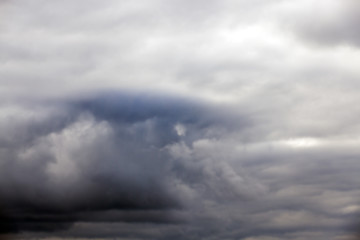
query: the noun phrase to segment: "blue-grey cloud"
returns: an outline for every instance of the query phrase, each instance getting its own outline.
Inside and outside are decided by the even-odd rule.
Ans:
[[[2,128],[7,134],[2,136],[0,196],[2,225],[0,230],[4,233],[17,233],[26,237],[46,237],[48,232],[60,237],[128,237],[135,236],[141,239],[193,239],[211,237],[215,239],[230,239],[245,238],[261,239],[266,236],[281,239],[301,237],[305,234],[323,239],[356,231],[353,224],[357,211],[359,194],[357,173],[359,169],[357,162],[358,151],[347,144],[343,145],[320,142],[316,148],[309,147],[301,148],[301,143],[273,140],[260,141],[256,125],[261,123],[257,118],[233,112],[234,106],[216,105],[200,101],[155,94],[108,92],[69,100],[41,102],[21,102],[1,106],[6,117],[0,119]],[[252,137],[252,142],[243,138],[244,134]]]
[[[0,192],[4,215],[8,220],[2,230],[4,232],[33,230],[37,231],[54,230],[69,226],[72,221],[79,220],[95,221],[90,213],[113,210],[126,211],[121,214],[111,215],[114,221],[129,221],[172,222],[166,211],[183,208],[181,197],[171,188],[173,179],[179,170],[173,164],[173,158],[165,148],[176,143],[183,142],[189,144],[201,136],[211,137],[209,130],[218,126],[227,126],[224,121],[229,122],[228,127],[232,126],[230,114],[226,118],[204,103],[171,97],[146,96],[116,93],[106,94],[59,103],[39,103],[30,114],[21,120],[21,116],[13,116],[15,123],[5,121],[3,128],[12,126],[9,132],[11,141],[4,136],[1,155],[2,160]],[[188,134],[181,134],[176,128],[180,124]],[[149,210],[158,210],[165,211],[155,215]],[[138,214],[131,213],[130,210],[138,210]],[[246,121],[235,123],[239,126]],[[49,110],[55,107],[58,111]],[[16,137],[20,133],[20,138]]]
[[[10,0],[0,7],[0,208],[1,232],[17,232],[16,237],[21,239],[89,237],[136,239],[233,239],[256,240],[350,239],[357,232],[360,194],[358,187],[359,130],[358,55],[359,36],[357,29],[359,4],[351,0],[288,1],[262,0],[186,1],[143,0],[119,1],[72,0],[52,1],[36,0],[32,1]]]

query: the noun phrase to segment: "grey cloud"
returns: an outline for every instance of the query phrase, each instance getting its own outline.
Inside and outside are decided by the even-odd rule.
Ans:
[[[313,6],[313,1],[171,1],[53,1],[31,1],[12,0],[1,10],[0,41],[0,133],[0,219],[4,219],[1,232],[18,232],[15,238],[34,239],[55,236],[62,238],[78,237],[140,239],[242,239],[246,240],[323,239],[344,239],[356,232],[359,208],[358,147],[359,118],[358,99],[357,33],[352,27],[357,21],[358,4],[353,1],[317,1],[318,7]],[[308,45],[309,40],[328,47]],[[354,46],[333,47],[344,43]],[[102,89],[114,89],[105,93]]]
[[[320,240],[330,236],[340,236],[354,232],[353,222],[358,210],[360,194],[357,188],[359,181],[357,177],[358,167],[357,160],[358,150],[351,145],[326,144],[315,148],[293,149],[271,138],[261,143],[255,124],[261,124],[258,119],[232,112],[233,107],[213,105],[200,101],[148,94],[109,92],[63,101],[21,103],[10,105],[2,105],[1,127],[11,136],[16,136],[18,130],[23,138],[2,136],[1,159],[1,179],[0,183],[2,232],[18,233],[18,237],[47,238],[47,232],[62,238],[75,237],[117,237],[147,239],[192,239],[205,238],[216,239],[261,238],[265,236],[280,239],[302,238],[307,235],[316,235]],[[243,138],[243,134],[254,135],[251,142]],[[5,139],[20,139],[12,142]],[[175,128],[180,124],[182,131]],[[27,104],[33,108],[26,109]]]
[[[283,14],[288,16],[283,20],[287,22],[282,25],[287,26],[297,34],[304,39],[322,46],[341,45],[351,45],[358,46],[360,42],[360,34],[357,28],[360,20],[359,15],[360,6],[358,2],[353,0],[337,1],[339,0],[333,0],[331,1],[320,1],[314,4],[309,1],[294,3],[294,9],[289,9],[288,13]],[[298,3],[299,7],[296,9],[295,7]]]
[[[115,220],[124,221],[176,222],[177,217],[172,218],[166,213],[171,209],[177,209],[183,206],[181,193],[172,188],[174,173],[179,170],[172,167],[171,155],[164,148],[177,142],[184,141],[190,143],[201,136],[217,137],[208,130],[232,119],[219,116],[209,107],[200,107],[203,103],[175,98],[110,93],[94,98],[55,104],[59,109],[57,114],[40,105],[31,110],[22,109],[11,112],[12,108],[8,109],[10,115],[3,120],[2,125],[4,129],[14,126],[7,131],[11,138],[19,141],[6,141],[6,135],[1,150],[2,161],[0,190],[1,201],[8,223],[14,223],[14,229],[7,225],[3,231],[50,230],[60,230],[63,225],[55,222],[64,223],[66,228],[71,222],[80,220],[94,221],[92,211],[103,211],[115,209],[127,211],[121,214],[107,215]],[[175,128],[177,124],[183,124],[188,130],[187,136],[177,133]],[[160,214],[154,215],[148,210],[161,210]],[[54,107],[50,102],[42,105]],[[20,133],[22,138],[15,137]],[[130,210],[138,210],[132,214]],[[13,118],[14,122],[6,121]],[[235,123],[240,126],[241,122]]]
[[[115,88],[136,88],[146,86],[153,88],[162,88],[166,82],[174,83],[174,92],[194,85],[200,94],[209,91],[214,93],[213,89],[222,90],[222,95],[239,79],[247,79],[258,75],[259,65],[262,70],[263,63],[260,59],[247,57],[247,54],[238,54],[234,52],[243,52],[242,47],[236,51],[232,50],[233,43],[227,47],[226,32],[233,33],[233,28],[246,37],[247,32],[242,30],[241,24],[248,19],[256,19],[260,12],[264,12],[269,1],[256,1],[259,5],[255,8],[244,1],[208,1],[204,2],[176,1],[170,3],[163,1],[121,1],[109,1],[105,3],[74,1],[51,2],[37,1],[30,3],[13,0],[5,19],[9,19],[2,31],[0,42],[2,64],[0,74],[2,81],[2,98],[29,95],[33,97],[46,96],[67,96],[75,91],[81,91]],[[229,72],[236,75],[227,80],[220,80],[217,76],[229,76]],[[82,88],[83,84],[87,85],[87,90]]]

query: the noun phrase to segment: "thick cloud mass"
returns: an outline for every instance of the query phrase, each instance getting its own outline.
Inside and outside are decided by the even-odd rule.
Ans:
[[[114,221],[174,221],[166,214],[166,210],[183,208],[182,195],[174,189],[177,172],[188,171],[175,162],[168,149],[175,144],[189,144],[200,136],[215,135],[208,131],[216,129],[216,125],[231,125],[229,120],[217,115],[199,103],[168,97],[135,96],[113,93],[88,99],[54,104],[38,104],[35,110],[27,110],[22,106],[4,106],[4,111],[10,111],[3,118],[2,127],[9,132],[2,138],[0,195],[5,217],[9,219],[4,227],[3,231],[30,230],[42,230],[63,228],[63,224],[57,224],[57,222],[69,223],[76,220],[83,219],[91,221],[93,217],[87,218],[91,212],[100,211],[129,211],[129,213],[116,214],[112,217]],[[161,211],[155,216],[145,210]],[[39,223],[48,222],[43,229]],[[141,211],[136,214],[131,212],[134,210]],[[197,174],[189,172],[189,176]]]
[[[70,0],[0,0],[0,238],[35,239],[103,238],[138,239],[167,239],[322,240],[352,240],[358,238],[360,204],[359,151],[360,136],[359,80],[359,4],[354,0],[292,0],[288,1],[262,0],[247,1],[241,0],[206,1],[202,0],[126,0],[122,1]]]
[[[99,237],[132,236],[136,231],[139,238],[176,239],[194,239],[198,237],[237,238],[261,239],[267,235],[285,239],[304,235],[306,230],[314,238],[319,231],[324,233],[318,239],[325,239],[334,233],[339,235],[343,231],[355,232],[352,223],[359,208],[358,173],[360,167],[357,163],[358,150],[347,143],[343,146],[323,143],[314,149],[315,140],[307,139],[280,141],[248,141],[242,137],[258,123],[259,119],[233,112],[234,106],[212,106],[203,102],[166,96],[117,93],[113,92],[64,101],[15,103],[2,106],[1,126],[6,134],[2,136],[0,185],[2,233],[21,233],[27,237],[43,237],[46,231],[58,236]],[[162,234],[150,231],[149,226]]]

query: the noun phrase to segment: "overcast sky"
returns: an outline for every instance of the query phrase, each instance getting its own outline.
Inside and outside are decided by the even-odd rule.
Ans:
[[[149,239],[210,240],[357,240],[360,233],[360,106],[360,29],[360,3],[355,0],[191,0],[108,0],[104,1],[90,0],[0,0],[0,239],[102,239],[145,240]]]

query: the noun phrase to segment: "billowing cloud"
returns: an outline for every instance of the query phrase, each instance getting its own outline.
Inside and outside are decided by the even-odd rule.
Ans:
[[[21,239],[82,238],[163,239],[243,239],[247,240],[324,239],[348,240],[356,237],[360,207],[359,184],[359,88],[357,16],[359,4],[352,0],[306,1],[234,1],[165,1],[161,0],[101,1],[35,1],[11,0],[0,6],[0,226],[1,236]]]
[[[177,194],[173,175],[180,171],[176,165],[168,149],[173,149],[174,143],[190,144],[201,136],[216,137],[217,133],[211,133],[218,127],[234,125],[226,118],[216,115],[214,111],[200,103],[168,97],[135,96],[113,93],[90,99],[85,99],[55,104],[56,112],[52,104],[39,104],[35,109],[27,110],[22,106],[8,106],[3,108],[2,126],[7,133],[2,139],[3,145],[1,156],[2,160],[0,192],[2,205],[10,218],[20,230],[42,230],[38,222],[55,221],[55,224],[49,223],[51,229],[61,227],[57,222],[70,222],[79,219],[87,219],[88,215],[80,212],[121,210],[127,213],[111,215],[115,220],[138,221],[162,221],[162,219],[172,219],[161,211],[183,208],[181,192]],[[5,225],[5,232],[17,230]],[[180,124],[185,132],[180,133],[177,128]],[[160,211],[148,215],[146,210]],[[186,172],[196,178],[196,173]],[[137,209],[138,213],[130,212]],[[229,124],[223,124],[225,120]]]
[[[357,173],[359,169],[356,158],[358,151],[351,143],[342,145],[320,139],[301,139],[254,141],[249,142],[241,136],[249,131],[257,136],[256,126],[258,118],[232,112],[233,106],[218,106],[195,100],[163,96],[111,92],[59,102],[32,102],[3,105],[1,125],[7,134],[2,137],[3,146],[1,153],[2,162],[0,188],[3,224],[2,233],[20,233],[28,237],[44,237],[44,233],[50,231],[59,236],[99,237],[132,236],[135,231],[138,238],[177,239],[194,239],[198,237],[228,238],[251,237],[256,239],[267,236],[282,239],[292,235],[303,236],[303,231],[309,231],[309,237],[324,232],[319,238],[327,239],[330,230],[340,236],[350,225],[360,208]]]

